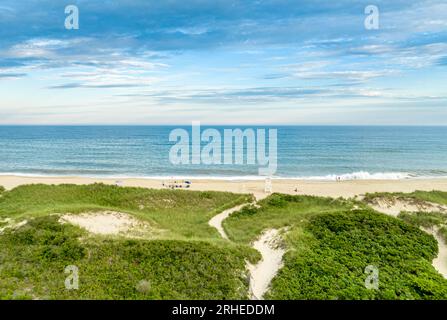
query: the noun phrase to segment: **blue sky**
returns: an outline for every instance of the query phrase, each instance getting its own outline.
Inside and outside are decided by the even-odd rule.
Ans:
[[[0,124],[175,124],[196,121],[212,124],[356,124],[447,125],[447,2],[442,0],[334,1],[309,0],[301,1],[163,0],[64,1],[58,0],[0,0]],[[64,26],[66,5],[77,5],[80,12],[80,30],[66,30]],[[365,7],[375,4],[380,9],[380,29],[365,30]]]

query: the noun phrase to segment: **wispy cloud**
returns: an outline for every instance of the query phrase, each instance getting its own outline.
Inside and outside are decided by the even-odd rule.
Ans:
[[[80,29],[72,32],[64,29],[64,3],[48,0],[3,0],[0,6],[0,83],[7,83],[9,88],[2,93],[1,108],[24,105],[24,96],[36,96],[35,104],[40,106],[58,101],[76,100],[79,105],[90,105],[93,113],[97,105],[122,97],[122,110],[127,110],[127,106],[164,104],[180,110],[210,110],[225,107],[251,108],[255,105],[271,106],[271,110],[302,108],[323,108],[318,103],[355,106],[359,103],[397,103],[430,101],[430,106],[446,107],[441,83],[445,82],[447,42],[447,4],[441,0],[377,0],[381,18],[379,30],[366,30],[363,25],[365,7],[370,1],[280,0],[248,1],[244,0],[188,1],[174,0],[170,1],[118,0],[112,2],[76,0],[71,2],[80,8]]]
[[[11,79],[24,77],[27,75],[23,73],[1,73],[0,71],[0,78],[13,78]]]

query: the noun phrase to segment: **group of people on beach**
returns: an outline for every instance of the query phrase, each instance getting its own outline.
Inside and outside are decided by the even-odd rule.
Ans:
[[[192,182],[188,180],[176,181],[175,180],[167,183],[166,184],[163,180],[162,185],[163,187],[171,189],[180,189],[184,188],[187,189],[191,187]]]

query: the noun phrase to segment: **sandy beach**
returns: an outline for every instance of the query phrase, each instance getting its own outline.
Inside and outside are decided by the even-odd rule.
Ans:
[[[334,182],[336,181],[318,181],[300,180],[272,179],[272,191],[275,192],[289,194],[299,194],[348,198],[367,193],[380,192],[412,192],[416,190],[420,190],[429,191],[434,190],[447,191],[447,179],[415,179],[393,180],[357,180]],[[34,177],[12,176],[0,176],[0,184],[7,189],[11,189],[23,184],[90,184],[95,183],[114,184],[118,184],[122,186],[130,186],[152,188],[158,189],[163,188],[162,182],[168,182],[170,180],[137,178],[121,179],[112,179],[77,177]],[[267,195],[264,191],[265,183],[263,180],[250,180],[244,181],[228,180],[206,179],[189,179],[193,182],[189,190],[210,191],[228,191],[238,193],[252,193],[259,199]]]

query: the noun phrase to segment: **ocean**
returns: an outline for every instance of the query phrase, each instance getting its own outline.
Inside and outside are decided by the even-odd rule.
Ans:
[[[258,165],[207,165],[203,164],[187,165],[174,165],[169,160],[169,152],[175,142],[169,142],[169,133],[176,128],[183,128],[190,131],[191,127],[165,126],[0,126],[0,175],[114,177],[118,178],[135,177],[145,178],[172,177],[192,178],[197,177],[235,179],[258,179]],[[447,127],[358,126],[263,126],[254,128],[277,128],[277,170],[274,177],[283,178],[291,178],[333,180],[339,177],[346,180],[355,179],[398,179],[430,177],[447,177]],[[235,126],[230,127],[218,126],[214,128],[221,132],[226,128],[247,128]]]

